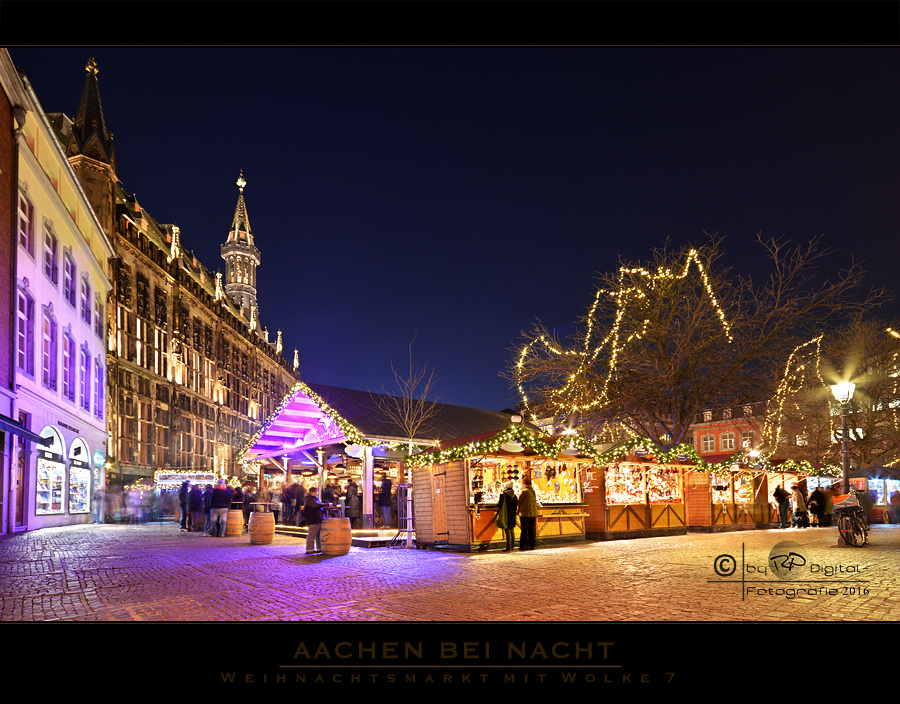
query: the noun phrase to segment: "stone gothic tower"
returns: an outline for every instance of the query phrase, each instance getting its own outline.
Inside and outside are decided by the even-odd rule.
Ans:
[[[115,191],[117,180],[115,152],[112,133],[107,130],[100,98],[97,75],[98,71],[97,62],[91,57],[85,67],[87,74],[78,109],[70,124],[57,124],[68,139],[66,147],[66,156],[108,237],[113,238],[115,227]]]
[[[252,319],[257,305],[256,270],[260,263],[260,253],[255,245],[250,226],[243,194],[246,184],[242,171],[237,183],[239,190],[239,196],[233,222],[226,242],[221,247],[221,255],[226,264],[224,280],[224,290],[241,310],[248,321]]]

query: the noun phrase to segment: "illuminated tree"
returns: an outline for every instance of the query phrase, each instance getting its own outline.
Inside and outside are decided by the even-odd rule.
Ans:
[[[850,380],[856,385],[848,416],[848,445],[852,466],[861,467],[889,464],[900,458],[900,338],[898,323],[858,317],[823,336],[818,384],[812,374],[791,393],[785,393],[783,402],[779,404],[779,440],[775,458],[788,457],[807,460],[815,464],[841,462],[841,430],[840,409],[831,392],[830,385],[839,381]]]
[[[702,410],[766,400],[773,394],[788,359],[796,346],[822,333],[826,326],[877,305],[887,295],[882,291],[862,291],[863,270],[854,262],[830,278],[820,276],[820,268],[832,252],[822,248],[819,237],[802,246],[756,238],[769,257],[772,270],[761,280],[735,275],[722,265],[722,238],[709,234],[705,246],[673,249],[667,241],[653,251],[648,265],[621,261],[617,272],[601,274],[595,298],[573,335],[564,342],[538,320],[524,339],[507,373],[514,380],[533,419],[551,415],[562,425],[599,428],[616,423],[663,446],[680,443]]]

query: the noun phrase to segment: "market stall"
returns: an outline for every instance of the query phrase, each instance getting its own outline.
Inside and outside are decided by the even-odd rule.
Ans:
[[[666,535],[686,532],[686,507],[684,489],[685,466],[677,463],[662,463],[648,457],[641,458],[633,455],[626,455],[620,460],[602,464],[599,484],[601,491],[597,500],[591,502],[594,515],[599,509],[602,520],[593,522],[592,526],[598,534],[592,532],[588,536],[606,539],[652,535]]]
[[[898,494],[894,501],[900,501],[900,471],[892,467],[873,466],[866,468],[860,468],[850,471],[850,480],[851,486],[865,493],[865,498],[861,503],[866,505],[869,513],[868,518],[870,523],[885,523],[898,522],[897,510],[891,511],[892,506],[891,497]],[[895,508],[900,505],[895,503]]]
[[[584,478],[594,465],[591,449],[581,438],[569,437],[556,438],[538,437],[522,426],[514,424],[504,430],[445,442],[408,459],[416,492],[416,537],[418,545],[451,546],[462,551],[471,551],[505,547],[503,531],[495,525],[499,496],[505,484],[510,480],[517,495],[521,493],[524,479],[529,476],[540,505],[536,531],[538,544],[584,541],[587,506],[584,501]]]

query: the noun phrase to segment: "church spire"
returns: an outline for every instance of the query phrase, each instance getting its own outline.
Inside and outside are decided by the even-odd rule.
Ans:
[[[244,198],[244,189],[247,184],[242,171],[237,182],[239,196],[232,225],[227,240],[221,247],[221,255],[227,264],[224,279],[224,290],[241,310],[246,319],[256,321],[254,310],[257,305],[256,270],[260,263],[260,254],[254,243]]]
[[[84,67],[87,73],[79,105],[71,124],[71,135],[66,145],[66,156],[107,235],[112,239],[115,227],[115,191],[117,180],[116,160],[112,134],[107,129],[99,91],[97,62],[92,56]]]
[[[112,166],[115,172],[115,159],[112,135],[107,129],[100,96],[97,75],[99,71],[97,61],[91,56],[85,67],[87,74],[78,108],[73,119],[72,132],[74,139],[69,143],[67,156],[80,154]]]

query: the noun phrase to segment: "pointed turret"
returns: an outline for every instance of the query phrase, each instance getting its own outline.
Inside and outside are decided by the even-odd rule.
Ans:
[[[117,179],[116,159],[112,132],[108,131],[103,112],[99,91],[97,62],[91,57],[85,67],[87,74],[79,105],[71,124],[71,136],[66,146],[66,155],[108,237],[113,238],[115,218],[115,190]]]
[[[260,263],[260,254],[254,243],[243,193],[246,183],[242,171],[238,180],[239,196],[232,225],[226,242],[221,247],[221,254],[226,263],[224,290],[242,311],[249,322],[253,317],[253,312],[257,305],[256,268]]]

